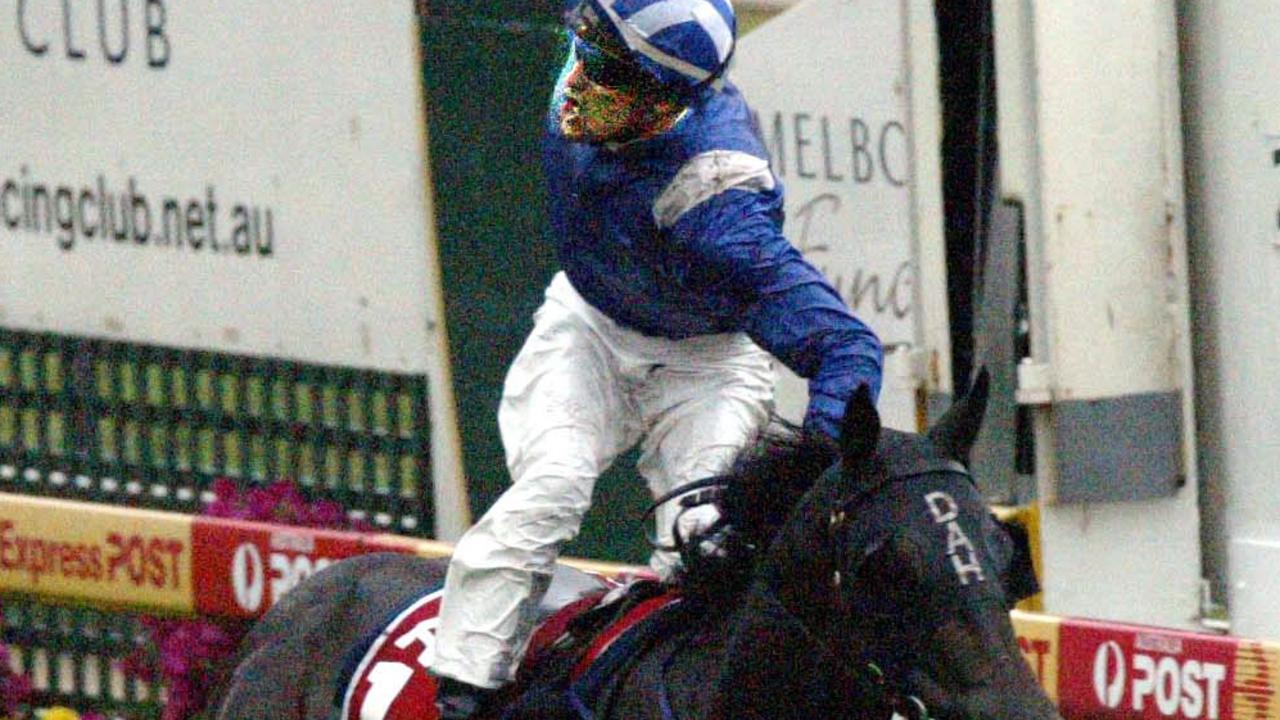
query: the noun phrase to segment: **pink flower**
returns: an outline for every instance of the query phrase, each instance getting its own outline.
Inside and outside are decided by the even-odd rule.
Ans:
[[[6,714],[10,715],[16,713],[20,706],[26,702],[34,692],[34,687],[31,681],[27,676],[14,674],[8,671],[6,665],[0,684],[0,705],[3,705]]]
[[[13,674],[10,670],[8,647],[0,645],[0,707],[7,716],[15,714],[19,709],[30,697],[35,689],[29,678],[24,675]]]
[[[310,509],[311,513],[310,525],[325,528],[341,528],[347,521],[345,509],[336,502],[322,500],[313,504]]]

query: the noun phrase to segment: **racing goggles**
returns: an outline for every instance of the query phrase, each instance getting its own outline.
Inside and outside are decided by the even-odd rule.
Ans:
[[[575,34],[574,41],[575,56],[581,62],[583,75],[594,84],[610,89],[619,90],[662,90],[661,86],[650,76],[638,67],[612,55]]]
[[[629,50],[598,28],[594,15],[584,2],[568,16],[567,23],[572,34],[575,57],[581,62],[583,73],[588,80],[597,85],[613,90],[639,90],[653,92],[665,92],[665,88],[653,77],[627,58]]]

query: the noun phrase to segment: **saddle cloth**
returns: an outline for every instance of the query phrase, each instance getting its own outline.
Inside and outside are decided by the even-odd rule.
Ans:
[[[434,656],[438,614],[443,591],[437,586],[396,612],[365,639],[350,650],[336,686],[335,701],[339,720],[437,720],[434,679],[426,672]],[[673,593],[661,593],[632,604],[594,636],[589,646],[578,656],[568,679],[572,683],[566,699],[584,718],[588,718],[591,695],[628,654],[643,646],[639,639],[653,634],[644,630],[645,623],[667,606],[680,601]],[[563,639],[573,621],[626,590],[621,584],[606,577],[567,568],[558,568],[539,610],[540,619],[526,655],[526,667],[555,654],[555,645]]]

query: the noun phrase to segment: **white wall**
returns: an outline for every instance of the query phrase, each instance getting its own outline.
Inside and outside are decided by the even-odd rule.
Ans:
[[[1280,639],[1280,155],[1280,55],[1276,31],[1280,26],[1280,4],[1270,0],[1198,0],[1183,2],[1184,74],[1188,177],[1195,298],[1197,383],[1201,422],[1200,448],[1206,492],[1206,515],[1214,522],[1206,538],[1213,575],[1226,580],[1232,631],[1248,637]]]
[[[1046,611],[1058,614],[1187,627],[1196,623],[1200,571],[1195,459],[1191,449],[1192,418],[1175,21],[1172,3],[1164,0],[1062,2],[1058,0],[995,0],[999,128],[1004,196],[1025,203],[1033,360],[1045,385],[1019,389],[1035,406],[1037,476],[1041,506]],[[1055,455],[1054,411],[1062,403],[1114,403],[1146,393],[1182,393],[1185,486],[1171,497],[1140,501],[1063,504],[1055,501],[1065,458]],[[1105,477],[1101,483],[1122,483],[1125,477]]]

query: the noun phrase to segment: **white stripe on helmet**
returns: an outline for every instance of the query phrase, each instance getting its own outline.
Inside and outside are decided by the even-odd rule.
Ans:
[[[705,81],[712,77],[711,72],[676,57],[669,55],[651,44],[648,40],[649,33],[641,33],[640,29],[633,25],[631,18],[623,19],[614,7],[619,0],[600,0],[600,5],[607,15],[612,25],[619,30],[624,41],[630,49],[643,55],[658,64],[678,72],[699,82]],[[664,5],[682,0],[664,0],[659,4]]]
[[[646,37],[651,37],[670,27],[695,19],[700,27],[714,43],[720,64],[727,59],[733,45],[733,31],[718,12],[703,0],[662,0],[646,7],[628,18],[628,23]]]

